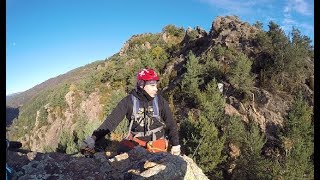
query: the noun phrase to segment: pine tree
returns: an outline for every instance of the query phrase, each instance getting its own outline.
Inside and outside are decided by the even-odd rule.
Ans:
[[[218,164],[224,161],[227,157],[222,154],[222,151],[224,147],[225,140],[225,136],[223,136],[219,137],[219,133],[214,123],[209,120],[205,117],[205,116],[201,115],[199,117],[199,121],[197,125],[200,130],[200,136],[201,138],[198,145],[198,149],[195,149],[195,159],[197,163],[198,164],[199,164],[203,171],[208,173],[210,172],[212,173]]]
[[[224,147],[226,137],[221,133],[218,129],[224,121],[223,107],[225,102],[217,87],[217,83],[215,79],[209,83],[204,91],[199,93],[198,96],[200,100],[199,106],[200,112],[196,121],[193,117],[189,118],[190,122],[185,124],[184,129],[189,131],[188,140],[185,136],[184,141],[187,146],[188,144],[188,151],[193,158],[196,162],[204,171],[206,173],[216,177],[221,175],[221,171],[217,169],[217,165],[225,161],[226,157],[222,152]]]
[[[221,126],[223,122],[224,118],[224,110],[225,100],[221,93],[219,91],[217,87],[217,81],[214,79],[208,83],[206,87],[206,90],[199,95],[200,102],[200,107],[204,114],[206,118],[217,126]]]
[[[271,161],[267,159],[261,155],[261,151],[266,141],[265,135],[261,133],[257,123],[250,122],[246,131],[243,132],[242,129],[245,129],[245,127],[234,127],[234,125],[238,125],[243,126],[243,124],[237,123],[232,123],[230,127],[229,132],[234,136],[238,134],[232,133],[233,128],[240,130],[240,133],[237,138],[232,140],[241,141],[236,144],[239,144],[241,152],[239,158],[235,160],[236,166],[232,174],[232,179],[273,179],[271,171],[272,167]]]
[[[312,109],[304,100],[300,94],[294,103],[293,103],[291,111],[289,113],[288,118],[285,124],[285,127],[282,139],[284,143],[284,147],[286,151],[286,158],[284,164],[282,164],[283,170],[280,174],[285,179],[313,179],[314,163],[312,157],[314,153],[314,135],[313,126]]]
[[[194,54],[190,51],[187,57],[187,62],[185,66],[185,67],[187,71],[185,74],[181,83],[182,90],[184,95],[184,97],[188,98],[191,104],[193,102],[194,105],[198,105],[200,103],[200,99],[198,98],[200,93],[199,87],[200,77],[202,70],[202,68],[198,61],[198,57],[197,59]]]
[[[235,58],[234,63],[233,62],[229,78],[231,84],[232,84],[237,88],[244,92],[248,92],[252,89],[254,81],[254,78],[251,74],[251,70],[252,62],[247,56],[241,53]]]

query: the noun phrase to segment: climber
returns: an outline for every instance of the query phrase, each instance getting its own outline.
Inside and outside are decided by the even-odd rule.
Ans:
[[[137,145],[139,145],[151,152],[166,152],[168,147],[168,140],[164,137],[168,136],[172,146],[171,150],[171,154],[176,155],[180,155],[180,149],[177,125],[169,108],[168,102],[160,95],[157,95],[157,82],[159,81],[159,77],[153,69],[143,69],[138,71],[136,78],[136,87],[127,96],[122,99],[111,113],[100,126],[100,127],[93,132],[91,136],[87,137],[82,143],[80,147],[82,153],[89,152],[94,154],[95,142],[114,130],[125,117],[129,120],[129,124],[128,133],[125,139],[121,141],[117,150],[118,154],[129,151]],[[168,131],[168,135],[164,133]]]

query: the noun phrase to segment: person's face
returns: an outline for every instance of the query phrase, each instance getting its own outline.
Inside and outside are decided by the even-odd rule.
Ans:
[[[158,89],[157,88],[157,82],[155,81],[147,81],[145,86],[144,89],[151,97],[155,97],[157,93]]]

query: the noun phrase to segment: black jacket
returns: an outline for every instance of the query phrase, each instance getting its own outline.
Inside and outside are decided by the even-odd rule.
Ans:
[[[131,98],[131,94],[139,99],[139,108],[149,109],[147,107],[152,106],[152,102],[153,98],[148,95],[143,89],[139,88],[136,90],[132,90],[129,95],[122,99],[111,113],[100,126],[97,130],[94,131],[92,135],[96,136],[97,140],[98,140],[115,129],[124,118],[126,116],[127,119],[130,120],[132,119],[133,107],[133,103]],[[173,118],[173,116],[169,108],[168,102],[160,95],[158,95],[159,114],[162,120],[165,124],[165,129],[162,130],[156,133],[157,139],[165,135],[165,131],[168,132],[168,136],[170,141],[173,146],[179,145],[179,140],[177,126],[176,122]],[[136,132],[145,132],[145,127],[140,126],[137,122],[133,122],[132,126],[131,131]],[[150,130],[154,129],[158,127],[163,126],[158,120],[154,120],[150,126]],[[146,141],[151,141],[153,136],[147,136],[145,137],[139,137],[139,139]]]

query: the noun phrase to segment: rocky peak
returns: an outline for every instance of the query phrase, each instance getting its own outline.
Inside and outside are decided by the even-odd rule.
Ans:
[[[206,31],[199,26],[196,26],[195,30],[198,32],[200,39],[202,37],[206,37],[208,35]]]
[[[252,47],[252,42],[249,40],[260,31],[259,29],[255,27],[250,25],[249,23],[240,21],[238,17],[236,16],[225,16],[223,17],[219,16],[213,21],[212,26],[210,32],[209,32],[212,44],[214,45],[218,45],[219,44],[224,47],[233,47],[237,48]]]
[[[151,43],[147,41],[146,41],[141,44],[137,44],[133,42],[138,41],[140,40],[138,39],[141,39],[145,37],[145,36],[152,35],[152,33],[143,33],[145,34],[140,34],[134,35],[128,40],[125,42],[124,46],[120,49],[119,54],[119,56],[125,56],[127,52],[130,48],[141,48],[143,49],[150,50],[152,47]]]

